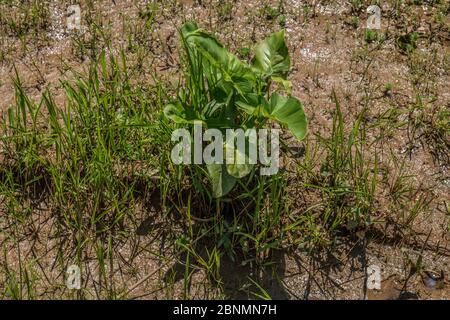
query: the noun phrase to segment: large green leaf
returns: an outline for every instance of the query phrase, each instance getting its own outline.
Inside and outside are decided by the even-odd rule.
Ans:
[[[250,93],[240,98],[242,99],[238,100],[240,101],[236,101],[236,105],[242,110],[249,114],[253,114],[255,110],[258,106],[259,105],[260,95],[259,95],[255,93]]]
[[[236,101],[236,105],[242,110],[248,114],[252,114],[253,115],[257,114],[261,114],[267,117],[270,115],[266,113],[266,110],[269,110],[270,108],[268,101],[266,100],[264,96],[255,93],[251,93],[244,96],[238,101]]]
[[[248,153],[249,153],[249,148],[245,147],[245,153],[241,151],[244,151],[236,147],[234,141],[226,141],[228,142],[225,144],[227,152],[229,148],[230,148],[234,154],[234,163],[226,163],[227,172],[232,176],[239,179],[244,177],[248,175],[252,170],[255,164],[250,164]],[[249,138],[245,137],[246,145],[250,144]],[[237,160],[239,159],[244,159],[243,163]]]
[[[284,36],[284,31],[280,31],[272,34],[267,38],[258,44],[255,49],[255,56],[253,60],[253,67],[266,75],[285,78],[286,74],[290,69],[290,59],[288,50]]]
[[[232,176],[239,179],[244,177],[248,175],[252,170],[254,166],[255,165],[249,164],[228,164],[226,166],[227,168],[227,172]]]
[[[227,172],[226,165],[222,164],[211,164],[206,166],[207,168],[212,186],[213,190],[213,195],[216,199],[224,196],[232,190],[236,183],[236,178],[232,176]]]
[[[292,96],[287,98],[277,94],[278,93],[274,93],[271,97],[269,113],[271,118],[287,126],[288,128],[297,139],[302,140],[306,136],[307,130],[307,119],[302,105],[300,101]]]
[[[165,116],[169,119],[170,119],[176,123],[193,123],[196,121],[201,121],[199,116],[194,110],[194,109],[184,105],[179,101],[177,101],[177,102],[169,104],[165,107],[164,112]]]
[[[233,54],[229,53],[225,47],[214,37],[202,31],[193,23],[185,23],[181,29],[181,33],[184,40],[187,45],[192,46],[207,60],[210,65],[217,69],[220,73],[224,82],[231,84],[234,89],[240,94],[251,92],[256,80],[255,75],[249,66]]]

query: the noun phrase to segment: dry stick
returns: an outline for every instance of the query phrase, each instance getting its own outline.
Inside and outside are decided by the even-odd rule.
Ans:
[[[126,295],[130,293],[134,290],[144,282],[150,278],[159,271],[161,270],[159,269],[158,269],[153,272],[147,275],[132,286],[130,289],[119,296],[119,299],[123,298]]]

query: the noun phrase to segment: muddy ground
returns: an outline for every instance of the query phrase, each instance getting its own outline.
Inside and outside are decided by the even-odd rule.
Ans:
[[[80,2],[82,31],[67,31],[65,14],[68,3],[61,1],[50,2],[47,26],[31,26],[28,32],[37,32],[22,39],[13,34],[5,24],[4,19],[14,18],[14,8],[3,3],[0,72],[0,110],[5,113],[14,100],[13,80],[16,69],[29,96],[38,101],[45,89],[53,90],[58,105],[64,106],[65,100],[59,81],[71,77],[73,70],[83,70],[89,63],[89,52],[81,53],[74,40],[81,39],[92,46],[89,50],[101,50],[105,43],[91,41],[95,35],[89,25],[92,19],[101,26],[114,48],[125,48],[133,80],[140,87],[154,84],[150,74],[155,73],[169,86],[178,82],[180,74],[178,28],[184,21],[195,20],[206,30],[213,32],[233,51],[249,47],[273,31],[285,28],[293,66],[288,78],[293,82],[293,94],[303,102],[310,126],[308,148],[315,148],[315,134],[330,135],[334,105],[331,93],[335,91],[350,128],[362,108],[369,107],[365,121],[373,130],[368,131],[366,153],[378,153],[381,166],[386,174],[386,185],[377,191],[377,217],[382,222],[370,230],[364,230],[336,244],[332,251],[312,250],[278,250],[271,253],[272,267],[263,269],[241,261],[222,260],[221,271],[223,291],[208,285],[203,270],[195,270],[190,282],[189,298],[249,298],[249,277],[256,279],[274,299],[450,299],[450,179],[448,114],[450,107],[450,32],[448,4],[431,1],[379,1],[382,12],[380,34],[387,34],[387,40],[381,43],[366,40],[367,1],[362,1],[359,7],[345,0],[315,1],[162,1],[148,29],[138,13],[144,2],[115,0],[111,1]],[[136,235],[123,240],[115,249],[118,258],[109,266],[111,281],[131,299],[183,298],[183,257],[176,252],[167,229],[173,226],[159,216],[161,211],[156,199],[152,211],[142,210],[136,218]],[[56,298],[75,295],[64,288],[64,272],[54,267],[59,241],[55,236],[53,225],[58,222],[44,209],[21,234],[19,243],[7,243],[5,233],[0,236],[4,244],[0,265],[7,265],[11,269],[18,268],[18,257],[37,261],[35,272],[41,280],[37,286],[37,298]],[[422,194],[432,203],[418,215],[406,233],[399,233],[397,226],[402,213],[389,202],[389,181],[401,167],[415,191],[409,194],[411,207]],[[84,281],[90,289],[89,298],[102,297],[96,290],[103,285],[97,275],[98,267],[93,249],[86,256]],[[301,210],[311,200],[319,197],[313,189],[304,194],[297,186],[302,183],[293,179],[289,189],[300,194],[292,200],[292,208]],[[407,54],[399,48],[398,37],[416,30],[420,34],[415,51]],[[366,268],[370,265],[379,265],[383,282],[380,290],[368,290]],[[446,133],[435,138],[433,125],[443,113]],[[419,112],[415,107],[419,95],[425,106]],[[426,124],[416,131],[410,129],[420,122]],[[278,9],[278,14],[267,11],[267,5]],[[392,164],[392,153],[401,165]],[[415,271],[419,259],[422,272]],[[324,151],[318,150],[315,158],[320,158]],[[443,22],[435,21],[438,15]]]

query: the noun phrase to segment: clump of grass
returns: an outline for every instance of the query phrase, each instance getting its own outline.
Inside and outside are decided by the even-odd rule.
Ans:
[[[3,34],[20,38],[31,36],[28,38],[36,37],[40,37],[41,33],[50,27],[51,17],[48,2],[37,1],[33,1],[1,3],[2,9],[0,13],[0,29]]]
[[[161,164],[164,168],[167,164],[160,157],[161,148],[155,149],[164,137],[164,128],[158,128],[158,102],[165,93],[156,89],[150,93],[134,88],[129,81],[125,59],[105,51],[91,65],[86,74],[74,74],[74,80],[61,82],[67,98],[66,106],[56,104],[50,92],[46,91],[38,104],[28,98],[19,79],[15,80],[16,104],[8,109],[7,118],[0,124],[0,194],[2,208],[13,225],[26,224],[45,202],[45,207],[59,222],[56,232],[58,237],[62,236],[69,240],[66,254],[75,256],[78,263],[82,263],[85,250],[96,238],[105,239],[108,234],[117,239],[130,232],[131,222],[135,220],[135,204],[145,202],[152,192],[159,191],[157,181]],[[60,257],[63,269],[67,260]]]
[[[414,51],[417,47],[417,42],[419,38],[419,36],[418,32],[411,32],[397,37],[396,42],[397,45],[400,50],[405,53],[410,53]]]
[[[234,7],[233,2],[229,1],[224,1],[226,2],[221,2],[217,8],[217,13],[220,19],[224,20],[228,20],[231,19],[232,12]]]
[[[312,181],[306,184],[307,187],[319,190],[326,199],[322,206],[323,213],[321,214],[320,223],[323,229],[328,235],[325,244],[330,245],[335,239],[336,235],[344,230],[353,231],[366,228],[375,221],[372,215],[376,210],[376,193],[378,186],[378,172],[379,160],[377,156],[367,158],[370,153],[366,149],[366,130],[363,122],[364,112],[360,113],[349,135],[345,135],[345,124],[340,105],[335,95],[336,108],[333,117],[332,135],[328,138],[317,135],[318,141],[326,150],[326,156],[320,166],[320,172],[312,177]],[[304,174],[308,167],[300,166],[300,172]],[[313,242],[319,241],[318,245],[322,240],[312,238]]]
[[[282,28],[286,27],[287,19],[285,15],[280,15],[278,18],[278,25],[279,23],[280,27],[284,27]]]
[[[352,12],[358,12],[362,9],[363,5],[363,1],[359,0],[350,0],[350,4],[352,9]]]
[[[360,20],[358,16],[352,16],[350,21],[350,25],[354,28],[357,29],[360,23]]]
[[[450,164],[450,157],[448,153],[450,146],[450,130],[449,111],[443,106],[433,106],[432,104],[424,103],[422,99],[418,98],[416,103],[411,108],[409,113],[408,134],[411,144],[415,141],[420,142],[425,148],[429,150],[435,162],[444,168]]]
[[[268,4],[265,4],[262,9],[262,15],[268,20],[276,20],[281,14],[282,16],[282,3],[281,0],[278,6],[272,6]]]
[[[364,38],[367,43],[372,43],[378,40],[379,36],[377,31],[375,30],[369,29],[365,31]]]

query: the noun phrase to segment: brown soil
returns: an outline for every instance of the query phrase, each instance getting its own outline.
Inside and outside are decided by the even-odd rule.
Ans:
[[[221,269],[225,298],[249,297],[244,285],[249,277],[257,279],[273,298],[308,299],[450,299],[450,245],[448,205],[450,200],[449,149],[439,161],[433,151],[431,142],[421,139],[411,139],[406,129],[399,129],[366,147],[368,154],[379,151],[381,164],[389,174],[396,170],[389,161],[391,151],[404,162],[405,173],[413,175],[412,183],[433,199],[433,205],[413,222],[410,235],[398,238],[388,221],[348,243],[340,244],[333,253],[272,252],[276,264],[275,273],[252,266],[224,260]],[[391,107],[403,112],[398,121],[407,121],[418,92],[435,97],[427,102],[428,110],[450,107],[449,38],[436,27],[432,8],[424,11],[427,6],[412,6],[412,10],[400,12],[401,17],[394,19],[386,15],[393,9],[387,5],[383,9],[382,30],[400,34],[403,29],[399,21],[424,32],[427,37],[420,38],[415,54],[410,57],[401,52],[392,39],[378,48],[374,45],[365,50],[364,32],[367,15],[364,10],[353,14],[348,0],[318,1],[314,13],[306,17],[302,7],[310,1],[289,0],[283,2],[287,36],[293,65],[289,78],[294,85],[293,92],[303,103],[310,122],[310,135],[330,135],[332,115],[335,105],[331,97],[332,89],[337,93],[346,118],[354,120],[369,98],[370,102],[367,125],[373,124]],[[134,80],[144,86],[152,81],[148,74],[156,72],[169,83],[177,81],[180,73],[177,29],[185,20],[195,20],[207,30],[217,32],[219,38],[233,50],[248,46],[281,27],[276,20],[268,20],[260,14],[264,1],[235,1],[230,17],[220,17],[211,1],[178,1],[164,1],[151,31],[143,37],[144,46],[151,46],[152,55],[141,57],[132,52],[127,53],[132,67],[141,66]],[[110,266],[110,276],[127,297],[149,299],[173,297],[182,298],[184,266],[178,262],[184,259],[175,252],[166,228],[172,228],[171,221],[165,221],[157,207],[151,212],[142,209],[142,216],[136,218],[136,235],[113,244],[118,257]],[[80,71],[88,65],[89,57],[81,59],[74,51],[73,35],[63,31],[65,5],[53,5],[53,26],[45,32],[45,39],[28,38],[25,48],[18,37],[3,34],[1,42],[5,54],[0,66],[0,110],[4,111],[14,103],[13,79],[16,68],[30,97],[37,100],[47,87],[55,93],[57,103],[62,107],[65,102],[59,81],[70,77],[69,67]],[[33,270],[45,279],[36,290],[46,297],[72,296],[63,287],[64,275],[58,267],[57,222],[45,208],[24,231],[20,242],[6,249],[0,263],[14,269],[19,267],[19,250],[22,260],[35,258],[39,263]],[[137,19],[137,1],[96,1],[95,7],[106,29],[110,30],[113,46],[127,45],[123,30],[123,18]],[[87,248],[84,281],[93,289],[87,298],[95,298],[96,286],[102,286],[102,279],[98,278],[95,248]],[[195,271],[191,281],[190,298],[217,298],[217,290],[206,285],[204,270]],[[422,275],[410,271],[420,255],[427,270],[444,273],[444,278],[431,288],[426,285]],[[381,292],[366,290],[366,267],[373,263],[382,267],[382,287]],[[391,211],[388,204],[389,189],[379,190],[380,217],[391,218],[401,213]],[[349,22],[354,14],[360,17],[359,26],[354,27]],[[174,287],[164,285],[169,277],[174,277]],[[367,141],[375,141],[378,137],[374,129]],[[392,92],[385,94],[385,84],[393,84]],[[155,252],[163,253],[167,260],[156,259]],[[297,201],[298,208],[304,205],[300,196]],[[85,10],[86,2],[81,0],[81,9]],[[414,58],[415,64],[416,70],[410,66]],[[0,233],[0,243],[6,240]],[[76,235],[65,235],[69,240]],[[316,142],[311,139],[312,148]]]

